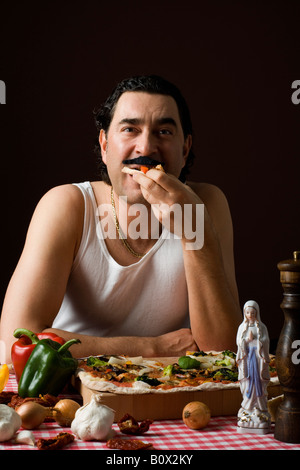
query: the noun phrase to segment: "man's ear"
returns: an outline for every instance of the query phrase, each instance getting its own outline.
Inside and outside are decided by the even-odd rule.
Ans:
[[[107,144],[106,134],[104,130],[102,128],[100,131],[99,138],[99,142],[101,150],[102,161],[106,164],[107,151],[107,147],[108,143]]]

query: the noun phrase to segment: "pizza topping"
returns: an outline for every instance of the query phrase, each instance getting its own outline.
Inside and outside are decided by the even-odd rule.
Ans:
[[[196,359],[192,358],[188,356],[183,356],[178,359],[178,363],[181,368],[186,369],[197,369],[201,367],[201,363]]]
[[[228,368],[221,368],[214,373],[214,379],[216,380],[223,381],[234,382],[238,381],[238,371],[236,370],[232,370]]]
[[[142,375],[135,378],[135,381],[140,381],[144,382],[149,385],[154,387],[160,385],[161,383],[158,379],[149,377],[148,375]]]
[[[269,367],[270,377],[276,377],[277,375],[276,365],[275,356],[270,359]]]
[[[125,414],[121,420],[117,423],[121,432],[125,434],[137,435],[142,434],[148,431],[150,426],[153,422],[153,421],[148,419],[144,420],[139,423],[135,420],[135,418],[128,414]]]
[[[89,357],[80,364],[80,368],[101,380],[108,381],[112,381],[122,386],[129,382],[133,384],[136,379],[147,383],[147,378],[145,376],[145,372],[149,378],[154,378],[157,373],[159,374],[162,369],[161,364],[157,362],[144,360],[141,356],[132,358],[119,356],[119,357],[112,356],[108,358],[104,355],[99,357]],[[143,378],[139,379],[138,376],[144,376]]]
[[[103,366],[107,367],[107,365],[108,361],[103,359],[103,357],[94,357],[90,356],[92,357],[88,357],[86,361],[86,365],[93,367],[103,367]]]
[[[149,171],[149,167],[145,166],[141,166],[140,168],[140,172],[141,171],[145,174]]]
[[[164,368],[163,371],[163,376],[171,377],[169,376],[173,375],[174,371],[174,365],[172,364],[170,364]]]

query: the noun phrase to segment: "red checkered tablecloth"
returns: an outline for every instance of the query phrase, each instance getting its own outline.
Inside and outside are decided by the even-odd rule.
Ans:
[[[190,451],[205,450],[300,450],[300,444],[290,444],[277,441],[274,437],[273,432],[265,435],[261,435],[244,433],[239,433],[236,424],[236,416],[220,416],[218,417],[212,417],[208,425],[205,429],[197,431],[187,428],[181,420],[171,420],[155,421],[151,426],[148,432],[141,436],[128,436],[121,434],[116,424],[112,425],[116,433],[115,437],[126,439],[131,438],[141,439],[143,442],[152,443],[154,451],[165,450]],[[32,431],[36,440],[40,438],[49,438],[54,437],[60,432],[70,432],[70,428],[63,428],[53,422],[43,423],[38,429]],[[65,450],[108,450],[105,442],[83,441],[75,439],[73,443],[63,449]],[[36,450],[36,447],[25,445],[17,445],[12,441],[0,443],[0,450]],[[9,381],[5,389],[7,391],[17,391],[17,386],[13,375]]]

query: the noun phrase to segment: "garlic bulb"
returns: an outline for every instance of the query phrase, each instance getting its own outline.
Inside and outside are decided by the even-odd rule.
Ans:
[[[3,442],[12,439],[15,434],[22,424],[21,418],[15,410],[7,405],[3,404],[0,404],[0,442]]]
[[[94,393],[89,403],[83,406],[76,411],[75,417],[71,425],[71,430],[76,436],[78,438],[85,441],[94,440],[103,440],[107,439],[112,430],[111,428],[114,420],[115,411],[105,405],[102,405],[100,401],[102,398]]]

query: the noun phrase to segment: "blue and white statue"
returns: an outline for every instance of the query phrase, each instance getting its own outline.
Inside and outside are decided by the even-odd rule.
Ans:
[[[254,301],[247,301],[244,306],[244,319],[237,332],[237,344],[238,348],[236,358],[238,366],[239,374],[240,387],[243,398],[240,409],[238,413],[238,428],[240,432],[248,432],[264,434],[270,431],[271,419],[268,409],[267,403],[268,399],[267,392],[267,387],[270,380],[269,367],[269,336],[266,326],[261,322],[259,305]]]

